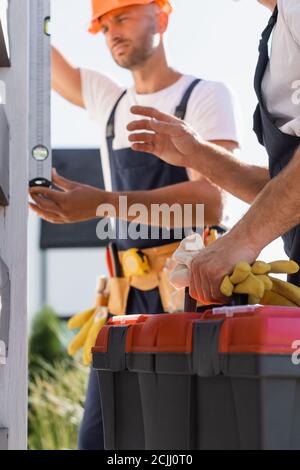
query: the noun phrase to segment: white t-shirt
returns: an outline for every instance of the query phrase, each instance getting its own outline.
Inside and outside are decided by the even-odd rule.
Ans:
[[[201,81],[193,91],[188,106],[185,120],[207,141],[216,140],[227,140],[239,142],[239,138],[237,126],[237,113],[235,103],[231,93],[223,83],[209,81]],[[84,104],[91,119],[99,125],[100,135],[100,148],[105,186],[107,190],[111,190],[111,181],[110,168],[105,136],[108,119],[115,104],[124,89],[109,78],[95,71],[81,69],[81,79]],[[127,93],[122,99],[117,108],[115,119],[115,137],[113,145],[115,149],[130,148],[131,144],[128,140],[127,124],[138,117],[131,114],[130,109],[133,105],[152,106],[165,113],[174,114],[185,92],[196,77],[184,75],[174,84],[158,92],[150,94],[137,94],[133,88],[128,89]]]
[[[274,119],[276,125],[282,132],[292,135],[300,136],[300,0],[278,0],[278,19],[273,34],[272,45],[270,59],[262,84],[262,90],[265,103],[267,109]]]

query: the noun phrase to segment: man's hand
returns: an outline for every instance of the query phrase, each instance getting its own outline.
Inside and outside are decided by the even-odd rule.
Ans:
[[[138,120],[130,123],[127,128],[131,133],[129,139],[133,144],[132,146],[133,150],[154,154],[166,162],[173,165],[187,167],[189,166],[189,157],[194,155],[201,150],[201,145],[199,136],[183,121],[175,117],[160,112],[153,108],[135,106],[130,109],[133,114],[145,116],[147,119]]]
[[[56,170],[53,170],[53,184],[63,191],[59,191],[42,187],[36,187],[30,188],[30,195],[36,204],[29,203],[29,207],[39,216],[50,223],[59,224],[75,223],[96,218],[96,214],[97,208],[101,201],[101,196],[105,191],[86,185],[66,179],[57,174]]]
[[[241,261],[251,264],[255,261],[259,253],[255,249],[251,248],[246,240],[239,239],[229,233],[216,241],[200,252],[198,256],[193,259],[191,264],[189,284],[191,297],[206,303],[228,302],[228,298],[224,297],[220,291],[220,286],[224,277],[232,273],[236,264]]]

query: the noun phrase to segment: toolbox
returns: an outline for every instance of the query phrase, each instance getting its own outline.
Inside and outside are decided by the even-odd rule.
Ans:
[[[100,332],[93,353],[93,367],[98,371],[104,422],[105,447],[109,450],[153,449],[162,450],[232,449],[300,449],[300,366],[297,359],[297,342],[300,338],[300,308],[248,305],[213,308],[205,307],[205,312],[125,316],[112,318]]]

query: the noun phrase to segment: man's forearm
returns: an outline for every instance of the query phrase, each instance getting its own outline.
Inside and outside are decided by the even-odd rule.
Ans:
[[[248,203],[252,203],[253,201],[269,181],[270,177],[267,169],[265,168],[247,164],[242,162],[235,157],[233,153],[219,146],[209,142],[199,141],[199,152],[189,157],[187,163],[188,166],[198,171],[215,184],[240,199]]]
[[[162,215],[158,218],[159,207],[154,207],[154,205],[160,206],[165,205],[170,207],[176,204],[183,215],[184,205],[190,205],[191,209],[191,220],[179,219],[187,226],[195,225],[199,220],[199,213],[197,213],[197,205],[204,204],[204,223],[213,225],[221,222],[223,213],[223,198],[222,191],[213,185],[205,179],[200,180],[202,181],[187,182],[148,191],[114,192],[104,192],[104,199],[100,194],[99,206],[97,212],[98,217],[108,216],[112,217],[116,217],[128,220],[134,220],[139,214],[125,212],[120,206],[120,197],[126,197],[126,204],[128,208],[132,207],[136,204],[142,204],[146,210],[145,214],[141,216],[140,223],[154,225],[170,225],[172,227],[179,225],[175,219],[174,214],[180,214],[177,212],[171,213],[171,217],[164,218]],[[153,211],[154,217],[150,221],[151,211]],[[109,213],[109,204],[112,210]]]
[[[292,161],[277,177],[270,181],[263,191],[259,195],[248,212],[232,230],[231,237],[243,238],[249,242],[258,253],[268,244],[300,223],[300,147],[299,147]]]

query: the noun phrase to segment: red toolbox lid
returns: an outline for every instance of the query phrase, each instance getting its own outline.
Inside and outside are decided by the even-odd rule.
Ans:
[[[201,318],[201,314],[191,313],[176,313],[170,314],[154,315],[148,318],[146,322],[135,325],[128,330],[126,341],[126,352],[143,353],[173,352],[174,353],[192,353],[192,347],[193,323]]]
[[[246,353],[269,354],[292,354],[295,350],[295,341],[300,340],[300,308],[269,306],[248,306],[248,314],[246,306],[244,313],[242,307],[236,307],[232,310],[233,316],[228,318],[228,311],[230,313],[230,307],[227,311],[227,317],[222,326],[219,341],[219,353]],[[221,309],[216,309],[210,313],[211,317],[217,318],[224,315]],[[235,309],[238,315],[235,314]]]
[[[193,324],[197,321],[212,321],[223,320],[220,324],[219,353],[247,353],[270,354],[292,354],[295,350],[293,344],[296,340],[300,340],[300,308],[265,306],[239,306],[235,307],[224,307],[208,310],[204,314],[188,313],[131,316],[117,317],[108,323],[100,332],[93,352],[107,352],[109,329],[121,326],[128,326],[125,353],[191,353],[193,349]]]
[[[106,353],[108,350],[108,343],[109,333],[110,329],[120,326],[128,326],[140,323],[144,323],[147,319],[153,315],[140,314],[142,315],[133,315],[115,316],[109,319],[107,323],[101,329],[98,335],[95,346],[91,349],[93,353]]]

